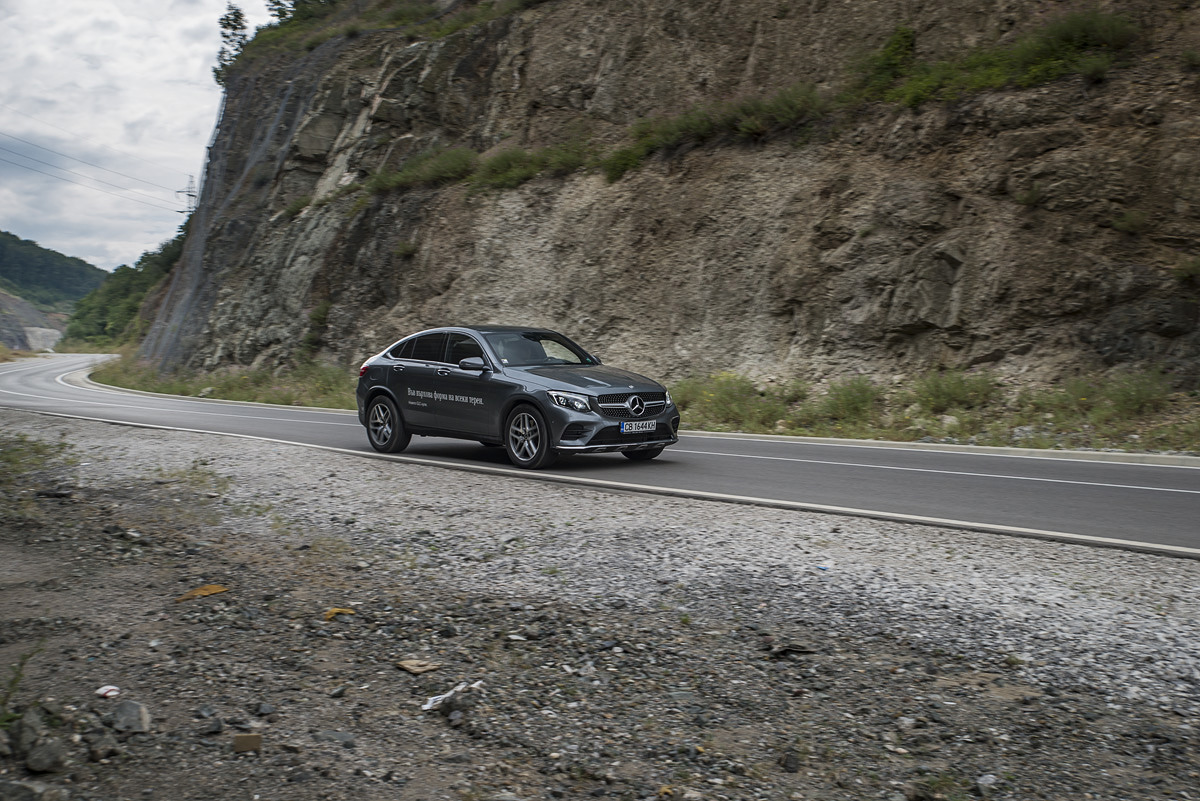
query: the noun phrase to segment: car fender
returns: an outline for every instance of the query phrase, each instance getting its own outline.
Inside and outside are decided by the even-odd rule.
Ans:
[[[364,403],[363,414],[365,415],[367,409],[374,398],[380,395],[384,395],[390,398],[395,405],[397,412],[403,421],[403,410],[400,402],[393,392],[384,385],[380,384],[372,387],[368,391]]]
[[[542,404],[538,402],[537,398],[533,395],[533,391],[526,387],[521,394],[508,399],[502,409],[498,419],[499,428],[497,433],[502,442],[504,435],[504,428],[505,422],[515,407],[524,403],[531,405],[538,409],[545,414]]]

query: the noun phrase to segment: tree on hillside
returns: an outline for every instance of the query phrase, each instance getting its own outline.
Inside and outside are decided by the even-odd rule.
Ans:
[[[247,41],[247,25],[245,15],[239,7],[229,1],[225,14],[220,17],[218,22],[221,32],[222,45],[217,54],[217,65],[213,68],[214,78],[218,85],[224,86],[229,69],[240,54]]]
[[[66,336],[99,345],[119,344],[135,338],[141,332],[135,323],[142,302],[148,292],[172,270],[182,254],[186,223],[175,238],[164,243],[156,250],[144,253],[133,267],[123,265],[114,270],[100,287],[79,301],[67,325]]]
[[[107,278],[104,271],[76,257],[69,257],[7,232],[0,231],[0,288],[22,298],[43,311],[67,311],[73,303],[100,285]]]
[[[282,24],[291,20],[302,20],[324,16],[332,10],[339,0],[266,0],[269,13]]]

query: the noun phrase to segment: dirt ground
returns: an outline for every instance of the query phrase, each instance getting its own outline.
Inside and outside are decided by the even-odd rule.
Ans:
[[[356,459],[278,446],[251,448],[234,439],[159,433],[5,413],[34,439],[2,438],[10,452],[44,441],[49,451],[25,453],[0,481],[0,691],[9,711],[0,743],[0,799],[123,801],[452,799],[509,801],[591,797],[683,799],[1123,799],[1200,798],[1197,720],[1148,705],[1115,712],[1099,695],[1033,685],[1001,668],[989,670],[882,635],[865,636],[774,617],[752,598],[739,597],[726,618],[698,623],[672,610],[614,602],[585,606],[472,586],[468,564],[451,576],[418,560],[380,570],[380,556],[352,542],[343,503],[308,497],[303,520],[279,500],[295,477],[317,470],[354,474]],[[159,437],[175,458],[82,476],[80,464],[104,459],[104,439]],[[232,487],[225,468],[244,461],[262,480]],[[60,433],[92,445],[58,456]],[[436,497],[411,504],[427,518],[440,514]],[[210,469],[196,453],[222,456],[221,469]],[[113,698],[96,694],[106,684],[120,689]]]

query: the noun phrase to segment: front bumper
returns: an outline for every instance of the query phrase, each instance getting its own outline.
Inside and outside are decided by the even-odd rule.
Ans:
[[[620,429],[622,420],[597,413],[578,412],[552,405],[549,415],[549,422],[556,451],[567,453],[596,453],[641,450],[668,446],[676,443],[680,419],[678,410],[674,405],[670,405],[657,415],[639,419],[643,421],[652,421],[656,424],[653,431],[622,433]]]

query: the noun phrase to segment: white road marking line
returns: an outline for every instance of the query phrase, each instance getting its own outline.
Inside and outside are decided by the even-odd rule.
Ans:
[[[37,400],[65,403],[73,403],[119,409],[130,409],[142,411],[169,412],[173,410],[149,406],[142,406],[69,398],[58,398],[47,395],[40,395],[0,389],[0,393]],[[259,420],[279,422],[293,422],[307,424],[343,426],[358,428],[362,427],[356,422],[328,421],[308,418],[300,419],[284,416],[275,417],[190,410],[187,414],[235,418],[242,420]],[[303,414],[321,414],[322,412],[303,410]],[[117,420],[109,420],[106,422],[125,422]],[[207,433],[221,433],[219,432],[203,432]],[[91,390],[100,392],[104,390]]]
[[[728,453],[671,448],[671,453],[685,453],[697,455],[805,463],[833,466],[941,474],[967,477],[1064,484],[1105,488],[1127,489],[1200,495],[1200,490],[1181,489],[1082,481],[972,472],[859,463],[789,457]]]

